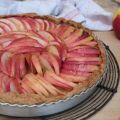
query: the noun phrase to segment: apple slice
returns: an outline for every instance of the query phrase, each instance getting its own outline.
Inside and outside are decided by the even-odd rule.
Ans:
[[[4,49],[3,48],[2,44],[1,46],[0,44],[0,50]]]
[[[56,74],[59,74],[60,72],[60,66],[59,65],[61,64],[57,63],[60,61],[58,61],[56,56],[53,55],[46,52],[46,53],[41,54],[49,61],[49,62],[53,67]]]
[[[21,38],[16,40],[12,42],[7,46],[3,49],[6,50],[8,50],[13,48],[22,47],[20,46],[24,47],[28,47],[26,46],[33,47],[41,47],[43,46],[36,41],[36,40],[30,38],[24,37],[26,38]]]
[[[10,36],[11,34],[18,35],[24,35],[25,36],[34,35],[34,31],[30,30],[32,31],[26,31],[28,32],[22,31],[15,31],[9,32]]]
[[[62,45],[61,43],[59,48],[58,46],[59,53],[62,61],[66,61],[65,60],[67,56],[68,49],[65,44],[62,43]]]
[[[26,18],[16,17],[16,19],[20,20],[23,25],[21,26],[24,26],[25,30],[28,31],[32,30],[31,25],[24,19]]]
[[[47,47],[47,51],[51,54],[52,54],[60,58],[59,49],[58,51],[57,46],[54,46],[52,45]]]
[[[16,45],[21,46],[28,46],[41,47],[42,49],[42,46],[37,40],[33,39],[30,37],[24,37],[17,39],[13,41],[12,41],[10,45],[13,45],[16,46],[14,45],[18,46]]]
[[[61,91],[56,88],[51,84],[44,78],[39,75],[36,76],[36,77],[39,81],[45,88],[47,90],[49,90],[47,91],[53,95],[62,94],[63,94]]]
[[[0,64],[1,66],[0,71],[5,74],[8,75],[10,75],[11,69],[10,63],[11,59],[12,58],[7,57],[9,58],[7,60],[6,58],[5,65],[1,62]]]
[[[74,61],[70,61],[68,62],[68,61],[64,63],[66,64],[74,64],[79,65],[80,64],[93,65],[100,65],[102,63],[99,61],[76,61],[78,62]]]
[[[49,41],[49,46],[54,45],[55,46],[59,46],[60,48],[60,43],[56,41],[51,41],[50,43]]]
[[[55,35],[59,36],[63,38],[62,35],[64,35],[64,33],[67,34],[65,32],[70,29],[70,26],[68,25],[62,24],[60,24],[55,27],[57,28],[53,30],[52,33],[57,34]]]
[[[6,92],[5,81],[5,79],[3,79],[7,76],[3,76],[1,81],[2,91],[5,92]]]
[[[35,36],[44,40],[47,42],[49,42],[49,39],[46,37],[47,36],[46,31],[41,31],[36,32],[34,31],[33,30],[34,35],[31,36],[34,37]],[[44,32],[45,32],[46,36],[44,34]],[[43,33],[43,34],[42,35],[42,33]]]
[[[4,92],[2,91],[6,92],[9,92],[10,90],[10,81],[11,81],[9,77],[5,74],[4,73],[0,73],[0,80],[1,78],[0,83],[0,91]]]
[[[17,92],[17,90],[14,82],[12,81],[14,80],[11,80],[10,85],[10,92]]]
[[[41,90],[39,89],[39,85],[38,84],[36,84],[36,81],[32,81],[32,80],[30,81],[30,78],[28,78],[25,76],[24,79],[21,81],[24,82],[25,86],[28,86],[26,88],[24,88],[28,93],[31,92],[31,93],[33,92],[33,93],[36,93],[39,94],[40,96],[42,96]],[[23,83],[22,83],[23,84]],[[23,85],[24,86],[24,85]],[[30,90],[29,90],[30,89]]]
[[[5,86],[6,92],[10,92],[10,78],[8,76],[4,79],[6,79],[5,84]]]
[[[20,60],[18,55],[17,55],[13,58],[16,59],[15,74],[15,78],[21,79],[20,72]]]
[[[2,77],[3,79],[4,75],[1,71],[0,74],[0,80],[1,78],[0,83],[0,92],[3,92],[2,83],[3,85],[2,81]]]
[[[0,19],[0,22],[7,24],[11,29],[13,31],[17,31],[18,30],[15,24],[8,19]]]
[[[85,76],[77,76],[63,73],[60,73],[60,75],[62,78],[72,82],[81,82],[87,79],[87,77]]]
[[[58,81],[54,78],[50,76],[45,74],[45,78],[48,82],[56,87],[66,90],[72,90],[74,88],[68,85]]]
[[[25,31],[25,27],[21,21],[15,17],[9,17],[11,18],[6,18],[13,23],[17,28],[18,31]]]
[[[8,42],[15,41],[13,40],[19,39],[24,37],[26,36],[22,34],[10,33],[9,34],[7,33],[0,35],[0,44],[2,44]]]
[[[0,33],[5,33],[5,29],[1,26],[0,27]]]
[[[100,51],[98,49],[84,46],[85,47],[82,47],[78,49],[71,52],[72,53],[76,53],[83,54],[81,53],[88,54],[92,54],[99,55],[100,53]]]
[[[7,63],[12,56],[12,54],[8,52],[5,52],[1,54],[0,59],[0,64],[1,68],[0,68],[2,72],[3,72],[8,75],[9,75],[6,64],[7,64]]]
[[[60,24],[57,24],[55,29],[52,30],[51,33],[55,33],[53,34],[60,36],[58,35],[59,31],[59,30],[61,26]]]
[[[14,54],[17,54],[15,55],[23,53],[21,54],[29,53],[33,52],[31,53],[35,52],[39,52],[39,54],[42,50],[41,47],[36,47],[26,46],[28,47],[24,46],[26,47],[21,47],[17,48],[19,47],[11,49],[11,52],[14,52]]]
[[[42,69],[38,56],[33,54],[31,58],[33,64],[38,74],[39,73],[40,75],[44,74],[42,72]]]
[[[89,42],[93,40],[93,37],[91,36],[88,37],[79,41],[75,42],[71,44],[67,44],[68,47],[70,48],[75,47],[80,45],[84,45],[84,44]]]
[[[46,31],[50,31],[55,29],[55,23],[52,22],[47,20],[42,20],[44,21],[45,29]]]
[[[72,52],[67,54],[67,58],[78,57],[76,58],[81,57],[98,57],[98,54],[95,54],[83,53]]]
[[[36,33],[40,36],[39,37],[47,41],[54,41],[55,39],[53,35],[47,31],[39,31]]]
[[[47,42],[49,42],[50,45],[54,44],[52,45],[58,45],[58,47],[61,42],[61,40],[53,34],[47,31],[40,31],[38,32],[34,32],[35,35],[40,38]]]
[[[91,65],[79,64],[80,65],[72,64],[67,64],[65,63],[62,67],[63,69],[76,71],[85,72],[91,72],[99,70],[99,67],[95,65]]]
[[[54,71],[50,64],[46,58],[44,56],[40,55],[39,57],[41,65],[42,65],[43,72],[46,72],[44,71],[48,70],[53,72]]]
[[[89,42],[84,44],[87,45],[91,47],[95,47],[98,43],[94,41]]]
[[[38,88],[35,86],[35,84],[31,84],[31,82],[28,81],[26,78],[23,79],[23,81],[25,83],[25,85],[27,85],[25,86],[25,90],[27,91],[27,93],[34,93],[34,94],[36,93],[39,94],[41,100],[45,100],[45,96],[41,93],[41,91],[37,93],[36,90],[38,91]],[[26,86],[29,87],[28,89],[26,88]],[[30,88],[30,91],[29,91]],[[27,89],[27,90],[26,90]]]
[[[62,83],[63,82],[55,81],[57,80],[52,77],[48,76],[47,78],[46,76],[46,80],[56,87],[66,90],[72,90],[73,88],[72,87]]]
[[[63,43],[64,41],[58,36],[51,32],[49,32],[53,37],[54,38],[48,41],[53,41],[53,40],[58,42],[59,43]],[[48,38],[49,38],[49,37],[48,36]]]
[[[83,32],[81,36],[82,37],[80,37],[75,41],[79,41],[86,38],[90,36],[90,34],[84,30],[83,31]]]
[[[32,30],[39,31],[41,30],[41,27],[38,21],[34,20],[35,24],[35,29]]]
[[[36,76],[33,74],[27,74],[25,77],[25,79],[30,86],[35,92],[39,94],[43,94],[44,96],[48,97],[49,95],[48,91],[42,86],[38,80],[36,80]]]
[[[75,29],[75,28],[71,26],[68,26],[66,32],[65,30],[63,34],[61,34],[60,38],[62,39],[66,39],[65,40],[71,36],[71,34],[75,34],[73,33]]]
[[[7,75],[5,79],[4,77],[5,80],[4,83],[6,91],[6,92],[10,92],[10,79]]]
[[[41,30],[45,30],[45,25],[43,20],[41,19],[36,18],[35,20],[39,23],[40,29]]]
[[[49,22],[46,20],[42,20],[44,21],[45,29],[47,32],[49,30],[50,26]]]
[[[26,91],[23,93],[34,93],[34,92],[26,82],[24,79],[23,79],[21,83],[21,87]]]
[[[97,46],[97,42],[93,41],[86,43],[81,46],[77,46],[70,48],[68,48],[68,50],[69,52],[75,50],[80,49],[78,48],[83,48],[85,46],[89,47],[94,48]]]
[[[49,22],[49,26],[50,26],[48,31],[51,31],[55,29],[56,25],[54,22],[48,21]]]
[[[5,23],[1,21],[0,22],[0,27],[6,32],[8,32],[12,31],[10,27]]]
[[[20,74],[20,78],[24,78],[22,77],[27,73],[25,63],[25,57],[22,53],[19,57],[19,64]]]
[[[29,37],[35,40],[44,47],[46,47],[48,44],[48,42],[43,39],[39,37],[33,36],[31,36]]]
[[[30,72],[35,73],[36,73],[36,70],[31,60],[31,55],[32,57],[31,53],[29,54],[25,54],[25,59],[26,63],[25,61],[26,65],[27,73],[32,73]]]
[[[15,67],[16,69],[16,62],[17,62],[15,58],[16,57],[12,57],[10,60],[9,65],[6,65],[10,68],[8,68],[9,72],[9,74],[11,77],[15,77],[16,71]]]
[[[6,52],[7,51],[11,53],[12,54],[17,55],[23,53],[21,54],[30,53],[32,52],[33,54],[35,52],[39,52],[39,53],[43,50],[39,47],[35,47],[27,46],[29,47],[25,46],[20,46],[18,47],[19,46],[8,49],[2,49],[1,52]]]
[[[61,69],[61,73],[73,75],[77,76],[75,75],[79,76],[83,76],[88,77],[92,74],[88,72],[87,72],[73,71],[75,70],[73,70]]]
[[[12,78],[11,80],[10,87],[11,91],[15,92],[16,90],[18,93],[22,93],[22,88],[20,84],[20,80],[17,78]]]
[[[23,21],[23,25],[24,23],[28,31],[29,30],[34,30],[39,31],[40,29],[40,27],[39,22],[30,17],[25,17],[24,19],[24,17],[20,20]],[[27,23],[26,24],[26,22],[27,22]]]
[[[79,29],[77,30],[64,40],[66,44],[70,44],[74,42],[80,37],[81,37],[82,33],[83,33],[83,29]]]
[[[30,24],[31,29],[35,30],[36,29],[36,25],[34,19],[30,17],[24,17],[26,18],[22,18],[27,22],[28,22],[29,26]]]
[[[50,78],[52,78],[53,81],[51,81],[54,84],[55,81],[62,84],[62,85],[65,85],[72,88],[76,86],[76,84],[73,83],[73,82],[69,82],[64,79],[62,79],[61,77],[52,72],[49,71],[46,71],[46,73],[45,73],[45,79],[47,77],[47,80],[50,81]],[[51,77],[49,78],[49,77]],[[49,78],[49,79],[48,78]]]
[[[96,61],[100,62],[101,60],[101,58],[99,57],[76,57],[74,58],[67,58],[67,61],[80,61],[78,62],[85,61],[83,62],[90,61]]]
[[[69,51],[67,55],[68,59],[70,57],[78,57],[76,58],[84,56],[87,57],[97,57],[100,53],[100,51],[98,49],[84,46],[85,47],[82,46],[81,48],[74,50],[70,52]]]

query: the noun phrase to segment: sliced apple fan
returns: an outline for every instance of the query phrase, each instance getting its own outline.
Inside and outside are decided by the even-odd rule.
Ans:
[[[88,79],[93,73],[100,70],[101,65],[102,61],[101,52],[98,46],[97,42],[92,35],[90,35],[87,31],[82,28],[76,28],[70,25],[64,23],[62,24],[58,24],[51,21],[39,18],[15,16],[13,17],[0,18],[0,67],[0,75],[1,79],[0,84],[0,91],[7,92],[15,92],[29,94],[38,94],[42,97],[50,97],[50,95],[56,96],[65,94],[65,92],[69,92],[73,90],[77,86],[79,86],[79,83],[89,82]]]

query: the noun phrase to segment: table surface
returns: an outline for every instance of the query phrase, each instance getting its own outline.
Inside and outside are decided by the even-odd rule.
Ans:
[[[99,112],[90,118],[89,120],[120,120],[120,84],[119,82],[118,90],[117,92],[109,103]],[[120,40],[118,40],[115,36],[113,31],[108,31],[110,32],[95,32],[95,33],[98,37],[101,40],[109,46],[111,50],[114,54],[118,62],[119,66],[120,66]],[[107,10],[113,12],[114,12],[117,7],[118,7],[117,4],[116,4],[110,0],[95,0],[95,1]]]
[[[117,92],[109,103],[100,111],[96,114],[94,115],[90,118],[87,120],[120,120],[120,82],[119,85],[118,90]],[[98,37],[101,40],[109,46],[111,50],[114,54],[118,62],[119,66],[120,66],[120,40],[118,40],[115,36],[113,31],[108,31],[110,32],[94,32]],[[109,1],[111,0],[94,0],[98,3],[103,7],[109,11],[113,12],[117,6],[115,3],[111,2]],[[12,118],[10,119],[9,117],[1,116],[0,115],[0,120],[13,120],[13,119],[16,120],[16,119],[17,118]],[[17,120],[23,120],[24,119],[18,118]],[[32,119],[28,119],[30,120],[34,120],[34,118],[30,118]],[[24,120],[27,120],[25,118]]]
[[[89,119],[87,120],[120,120],[120,82],[119,84],[118,90],[117,92],[109,103],[99,112],[93,116]],[[119,55],[120,49],[120,40],[118,40],[115,36],[113,31],[109,31],[111,32],[95,32],[95,33],[98,37],[101,40],[106,44],[108,45],[110,49],[114,54],[118,62],[118,63],[120,67],[120,53]]]

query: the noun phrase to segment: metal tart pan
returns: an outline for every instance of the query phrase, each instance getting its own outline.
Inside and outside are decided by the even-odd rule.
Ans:
[[[28,106],[30,105],[23,105],[13,104],[13,105],[6,103],[1,103],[0,106],[0,114],[11,116],[20,117],[31,117],[42,116],[49,115],[53,114],[58,113],[71,108],[75,106],[84,100],[94,92],[96,88],[96,86],[93,87],[89,89],[85,92],[83,92],[79,95],[76,95],[70,98],[68,98],[65,100],[61,100],[57,102],[53,102],[48,104],[34,105]]]
[[[100,78],[96,83],[97,84],[95,84],[86,90],[82,92],[81,92],[78,94],[71,96],[73,97],[68,97],[67,99],[61,100],[55,102],[47,103],[46,105],[46,103],[38,105],[24,105],[14,104],[4,103],[0,103],[0,114],[5,115],[17,117],[35,117],[49,115],[53,114],[58,113],[71,108],[75,106],[80,103],[86,99],[95,91],[98,84],[102,79],[106,73],[107,69],[107,64],[106,65],[104,71],[103,75]],[[106,63],[107,63],[107,56],[108,56],[106,51]]]

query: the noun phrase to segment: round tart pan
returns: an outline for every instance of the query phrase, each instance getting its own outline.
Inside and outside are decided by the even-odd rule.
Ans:
[[[47,104],[33,105],[24,105],[14,104],[4,103],[0,103],[0,114],[11,116],[20,117],[33,117],[42,116],[49,115],[53,114],[58,113],[71,108],[75,106],[83,101],[91,95],[96,89],[96,85],[100,82],[101,78],[100,79],[100,80],[94,85],[90,88],[89,88],[85,91],[80,93],[80,94],[75,95],[64,100],[60,100],[56,102],[52,102]]]
[[[107,69],[107,52],[106,54],[106,65],[104,71],[104,72],[101,77],[97,80],[96,84],[95,84],[84,91],[79,93],[79,94],[74,95],[71,97],[66,98],[68,99],[61,100],[54,102],[46,103],[35,105],[24,105],[14,104],[4,103],[0,103],[0,114],[11,116],[18,117],[35,117],[49,115],[53,114],[58,113],[71,108],[82,102],[90,96],[96,89],[96,87],[98,84],[102,79],[106,73]],[[104,44],[103,47],[105,50]]]
[[[96,87],[96,85],[93,86],[85,91],[86,92],[81,92],[80,94],[76,95],[75,95],[72,97],[68,98],[64,100],[60,100],[56,102],[52,102],[48,104],[34,105],[24,105],[12,104],[14,105],[7,103],[0,103],[0,114],[11,116],[20,117],[33,117],[42,116],[49,115],[53,114],[58,113],[71,108],[75,106],[83,101],[88,97],[95,91]]]
[[[68,97],[64,99],[53,102],[46,103],[34,105],[22,105],[18,104],[2,103],[1,101],[0,106],[0,114],[11,116],[20,117],[33,117],[49,115],[53,114],[58,113],[71,108],[75,106],[83,101],[91,95],[96,89],[97,84],[99,83],[106,72],[107,66],[107,55],[106,50],[102,42],[100,41],[98,41],[99,45],[103,48],[105,60],[105,64],[103,72],[102,72],[103,74],[96,80],[97,82],[90,87],[83,91],[78,94],[76,94],[72,96]],[[90,33],[92,32],[86,29],[86,31],[90,32]]]

